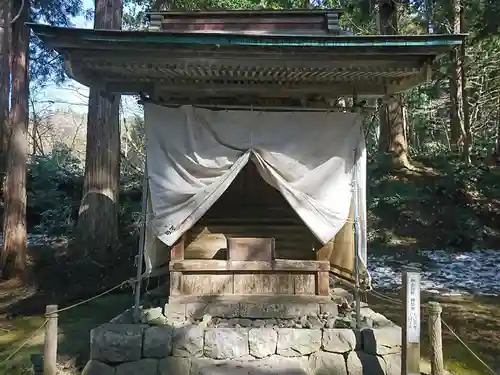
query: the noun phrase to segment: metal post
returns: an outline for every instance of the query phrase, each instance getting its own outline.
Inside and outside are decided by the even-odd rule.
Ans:
[[[140,312],[139,310],[140,306],[141,290],[144,256],[145,241],[145,237],[147,222],[147,211],[149,195],[148,177],[147,170],[147,162],[145,162],[144,170],[143,187],[141,203],[141,221],[140,233],[139,246],[137,258],[136,262],[137,268],[136,281],[134,291],[134,299],[133,318],[137,323],[140,319]]]
[[[420,375],[420,333],[421,325],[420,302],[420,270],[408,267],[403,269],[403,288],[405,304],[405,320],[402,332],[402,375]]]
[[[442,335],[441,316],[442,308],[438,302],[429,302],[428,306],[429,318],[429,334],[430,344],[431,374],[434,375],[444,375],[443,349],[442,340]]]
[[[358,204],[358,189],[356,176],[357,174],[357,165],[356,163],[357,151],[355,148],[354,153],[354,161],[352,181],[352,190],[353,212],[353,228],[355,255],[354,263],[355,283],[355,304],[356,324],[356,328],[360,328],[361,321],[360,280],[360,270],[359,247],[359,222],[358,217],[359,213]]]
[[[58,325],[58,313],[57,315],[58,305],[47,305],[46,307],[45,318],[48,320],[45,326],[44,349],[44,355],[43,359],[44,369],[44,375],[56,375],[57,371],[57,347]]]

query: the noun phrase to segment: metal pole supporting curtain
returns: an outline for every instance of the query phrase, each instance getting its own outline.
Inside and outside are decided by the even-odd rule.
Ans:
[[[361,324],[360,299],[360,243],[360,233],[359,216],[358,197],[359,193],[358,168],[358,147],[354,151],[354,160],[352,172],[352,190],[353,212],[354,261],[355,285],[355,304],[356,328],[359,329]],[[353,108],[354,112],[359,112],[360,108],[357,106],[358,102],[358,97],[356,92],[353,92]],[[361,127],[361,136],[363,133],[363,127]]]
[[[145,244],[146,232],[146,225],[148,225],[147,210],[149,195],[149,188],[147,168],[147,160],[144,163],[144,171],[142,195],[141,206],[141,211],[140,234],[138,254],[136,257],[137,274],[134,289],[134,297],[133,318],[137,323],[140,319],[140,310],[141,290],[143,275],[143,268]]]
[[[360,244],[360,237],[359,233],[360,229],[359,222],[358,191],[359,188],[358,183],[359,183],[356,177],[357,175],[357,153],[356,149],[354,154],[355,158],[355,162],[353,168],[352,175],[353,173],[352,181],[353,203],[353,225],[354,247],[354,253],[355,293],[355,303],[356,323],[356,327],[360,329],[360,322],[361,318],[360,309]]]

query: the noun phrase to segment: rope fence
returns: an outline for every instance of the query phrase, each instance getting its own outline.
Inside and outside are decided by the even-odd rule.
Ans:
[[[496,375],[500,375],[493,370],[490,366],[475,353],[455,331],[451,328],[449,324],[447,324],[445,320],[441,318],[441,321],[448,330],[466,350],[476,358],[491,374]],[[404,302],[383,294],[373,289],[367,292],[377,298],[386,302],[391,303],[402,306]]]
[[[127,285],[133,285],[137,282],[135,278],[130,278],[126,280],[103,292],[84,300],[71,305],[51,312],[51,314],[55,315],[72,309],[90,302],[106,295],[114,291]],[[49,321],[47,317],[40,327],[39,327],[24,341],[3,360],[0,363],[0,367],[4,365],[15,357],[24,347],[28,345],[31,340],[46,326]]]
[[[106,295],[114,291],[127,285],[132,286],[136,283],[136,278],[130,278],[103,292],[84,300],[63,308],[53,311],[52,314],[58,314],[88,303]],[[493,375],[500,375],[492,369],[485,361],[480,358],[450,326],[448,323],[441,318],[442,323],[464,348],[468,351]],[[1,362],[0,361],[0,366],[3,366],[18,354],[47,324],[49,320],[47,317],[42,324],[24,341]],[[373,289],[365,292],[375,297],[389,303],[401,306],[403,302]]]

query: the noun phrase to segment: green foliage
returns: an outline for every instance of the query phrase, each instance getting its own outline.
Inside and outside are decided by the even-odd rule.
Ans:
[[[32,233],[39,233],[51,236],[71,236],[77,217],[83,189],[83,170],[81,160],[77,158],[65,144],[57,144],[49,154],[34,157],[28,167],[27,194],[28,198],[27,211],[28,225]],[[120,216],[122,227],[127,231],[136,231],[135,224],[140,220],[142,185],[143,179],[142,170],[132,166],[129,160],[125,159],[121,165],[120,190]]]
[[[50,80],[59,83],[67,79],[63,67],[63,61],[62,57],[42,44],[38,38],[31,34],[30,41],[30,63],[29,67],[30,83],[41,86],[46,85]],[[30,22],[36,22],[45,23],[56,26],[72,26],[71,18],[83,13],[83,0],[30,0]]]
[[[83,182],[83,172],[80,161],[73,155],[68,147],[63,144],[57,144],[47,156],[36,156],[29,165],[27,186],[28,204],[27,208],[28,220],[36,223],[33,229],[36,232],[52,235],[70,234],[74,225],[74,221],[79,204]]]
[[[369,237],[372,248],[411,247],[420,249],[433,248],[469,250],[475,248],[497,248],[500,241],[500,206],[496,200],[500,195],[500,168],[486,166],[478,161],[470,167],[449,156],[434,156],[416,157],[414,161],[417,171],[394,171],[383,168],[384,162],[377,158],[377,162],[370,164],[368,169],[369,181]]]

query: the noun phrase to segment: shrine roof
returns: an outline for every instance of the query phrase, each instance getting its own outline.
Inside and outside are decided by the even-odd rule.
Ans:
[[[251,30],[188,30],[124,31],[66,28],[35,24],[29,24],[34,33],[49,47],[63,55],[69,76],[85,85],[99,87],[104,91],[126,93],[164,93],[170,96],[204,95],[213,97],[239,94],[268,95],[272,94],[281,97],[315,94],[350,95],[354,92],[364,95],[379,95],[403,91],[428,80],[432,62],[437,56],[447,53],[453,48],[462,44],[466,35],[383,35],[361,36],[347,35],[341,31],[294,34],[275,30],[270,32]]]

